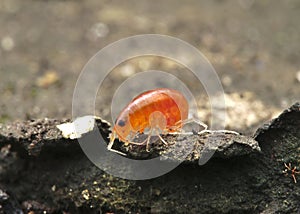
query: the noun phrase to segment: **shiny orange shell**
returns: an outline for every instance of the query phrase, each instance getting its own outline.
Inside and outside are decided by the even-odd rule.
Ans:
[[[156,128],[152,126],[157,126],[164,131],[168,130],[172,127],[177,126],[181,126],[181,122],[187,119],[188,115],[189,106],[187,100],[182,94],[182,93],[173,89],[165,88],[157,88],[159,89],[150,90],[143,93],[134,98],[121,112],[117,119],[113,130],[120,140],[128,143],[128,136],[136,134],[138,132],[142,133],[146,128]]]

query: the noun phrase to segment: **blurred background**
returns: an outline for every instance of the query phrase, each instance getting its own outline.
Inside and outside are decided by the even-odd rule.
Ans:
[[[169,35],[184,40],[200,50],[213,65],[221,80],[226,94],[226,102],[228,114],[227,127],[250,135],[258,125],[274,117],[285,108],[299,100],[300,88],[300,2],[296,0],[279,1],[263,0],[241,0],[235,1],[217,0],[207,1],[191,0],[187,1],[171,0],[159,1],[132,0],[128,1],[88,0],[84,1],[72,0],[0,0],[0,123],[6,123],[11,121],[46,117],[53,118],[71,118],[72,110],[72,97],[77,78],[84,66],[92,56],[102,48],[117,40],[138,34],[152,33]],[[132,74],[146,69],[174,69],[180,71],[179,67],[163,59],[147,57],[140,60],[133,60],[118,66],[109,79],[99,102],[101,107],[96,109],[96,114],[108,119],[110,108],[103,104],[110,99],[117,85]],[[208,100],[199,93],[198,101],[203,108],[201,115],[204,121],[209,123]]]

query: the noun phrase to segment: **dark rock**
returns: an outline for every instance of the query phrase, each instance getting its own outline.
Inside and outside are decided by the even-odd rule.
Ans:
[[[177,144],[184,147],[194,142],[191,154],[187,156],[187,160],[172,171],[160,177],[149,180],[133,181],[114,177],[99,169],[90,162],[81,150],[76,140],[64,139],[55,125],[65,121],[48,120],[47,125],[52,131],[41,128],[40,122],[33,122],[17,123],[16,128],[0,127],[1,146],[11,144],[11,150],[17,154],[7,165],[11,167],[18,166],[18,174],[14,173],[10,170],[4,170],[1,175],[3,179],[2,184],[13,192],[23,206],[33,201],[50,212],[93,213],[98,211],[105,212],[132,212],[147,213],[152,212],[203,213],[297,213],[300,209],[300,187],[293,179],[290,170],[286,170],[284,163],[300,168],[300,107],[297,103],[290,108],[286,110],[277,118],[258,129],[253,138],[223,131],[207,133],[176,138],[176,143],[182,141],[186,144]],[[115,147],[122,149],[133,157],[138,157],[138,150],[144,151],[144,147],[125,147],[116,141]],[[203,165],[196,164],[207,151],[213,151],[213,158]],[[100,121],[96,125],[104,135],[109,136],[108,124]],[[164,154],[164,150],[169,148],[159,143],[149,153]],[[34,145],[38,145],[35,150],[28,146],[35,140]],[[174,136],[168,135],[164,138],[171,140]],[[34,128],[29,128],[32,123]],[[27,128],[32,131],[25,131]]]
[[[0,189],[0,213],[7,214],[23,214],[23,212],[18,203],[15,199],[15,198],[8,194],[7,191],[6,191],[1,188]]]

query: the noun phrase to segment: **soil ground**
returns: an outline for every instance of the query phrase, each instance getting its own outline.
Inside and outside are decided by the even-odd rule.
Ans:
[[[300,4],[297,0],[275,2],[271,1],[240,0],[236,2],[219,0],[209,1],[164,1],[158,4],[146,1],[100,1],[94,0],[82,1],[52,1],[34,0],[26,2],[19,0],[1,0],[0,5],[0,37],[1,41],[0,56],[0,73],[1,77],[0,92],[0,122],[7,122],[19,119],[44,118],[71,118],[72,96],[76,81],[83,67],[91,57],[103,47],[120,39],[138,34],[152,33],[170,35],[186,41],[200,50],[213,65],[223,84],[225,93],[240,95],[247,100],[247,94],[252,96],[251,104],[253,100],[258,101],[250,108],[255,110],[254,116],[258,119],[236,127],[233,123],[231,128],[246,131],[255,122],[265,121],[283,109],[291,105],[299,99],[300,89],[299,73],[300,67],[300,27],[298,23],[299,17]],[[114,92],[112,88],[119,84],[118,78],[125,78],[118,73],[110,78],[109,87],[103,87],[103,94],[108,97],[112,96]],[[97,105],[96,114],[108,119],[108,104]],[[234,101],[234,105],[246,106],[240,99]],[[134,66],[134,71],[143,70],[134,62],[129,64]],[[154,60],[148,60],[149,68],[158,66],[152,66]],[[120,66],[119,70],[124,73],[124,67]],[[268,114],[260,115],[261,110]],[[192,83],[187,87],[195,87]]]

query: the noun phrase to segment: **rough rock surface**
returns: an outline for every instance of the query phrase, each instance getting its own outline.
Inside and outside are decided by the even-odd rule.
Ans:
[[[206,133],[205,135],[187,136],[181,139],[185,140],[189,138],[197,142],[192,153],[185,162],[169,173],[155,179],[139,181],[133,181],[114,177],[102,171],[92,164],[84,154],[76,140],[64,139],[55,125],[66,121],[44,119],[35,121],[17,122],[7,126],[1,125],[0,130],[1,153],[0,158],[0,185],[6,188],[2,195],[8,195],[7,190],[13,194],[15,199],[0,198],[1,212],[8,212],[7,204],[12,204],[18,211],[20,205],[24,212],[33,211],[46,211],[50,213],[65,211],[71,213],[92,213],[96,211],[109,212],[166,212],[217,213],[239,212],[248,213],[297,213],[300,209],[300,188],[299,183],[295,183],[289,170],[284,173],[285,168],[284,163],[288,163],[299,168],[300,162],[300,104],[296,103],[277,118],[259,128],[253,138],[229,133]],[[224,143],[219,143],[213,158],[203,165],[195,165],[201,156],[201,141],[212,135]],[[97,124],[102,134],[108,136],[109,124],[98,120]],[[158,147],[150,152],[159,152],[162,147]],[[138,153],[131,152],[132,157]]]

